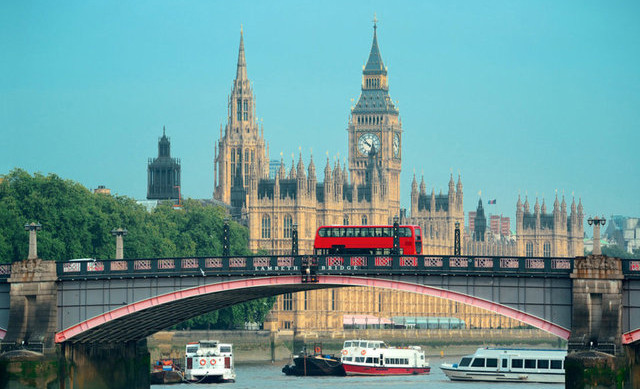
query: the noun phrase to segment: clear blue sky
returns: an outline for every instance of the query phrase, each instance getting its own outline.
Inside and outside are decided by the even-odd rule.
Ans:
[[[227,116],[227,100],[235,74],[240,26],[244,26],[247,62],[272,159],[284,153],[287,164],[301,146],[306,165],[312,148],[316,165],[324,166],[325,152],[346,157],[347,123],[351,101],[359,96],[362,67],[370,51],[374,11],[379,19],[378,35],[382,57],[389,70],[391,98],[398,101],[404,129],[402,189],[403,205],[408,207],[412,173],[424,174],[428,188],[446,191],[450,172],[462,174],[466,211],[475,209],[480,189],[488,212],[514,216],[518,193],[546,198],[550,210],[555,192],[582,198],[587,216],[618,214],[640,216],[640,1],[365,1],[361,2],[275,1],[152,1],[5,1],[0,3],[0,175],[18,166],[30,172],[55,173],[93,188],[103,184],[116,193],[139,199],[146,197],[147,158],[157,156],[157,140],[165,125],[172,142],[172,155],[182,159],[182,194],[195,198],[212,197],[214,145]],[[486,200],[496,198],[498,205],[486,206]]]

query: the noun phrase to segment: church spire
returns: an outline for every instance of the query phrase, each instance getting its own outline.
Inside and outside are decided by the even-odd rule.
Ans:
[[[247,74],[245,54],[244,45],[243,34],[243,30],[241,25],[239,52],[238,57],[237,68],[236,81],[243,81],[248,79]]]

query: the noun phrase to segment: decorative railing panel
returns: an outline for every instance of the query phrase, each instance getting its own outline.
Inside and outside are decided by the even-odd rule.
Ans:
[[[527,258],[526,261],[526,268],[529,269],[544,269],[545,265],[544,263],[544,259],[538,258]]]
[[[1,265],[0,266],[0,275],[10,275],[11,273],[11,265],[9,264],[3,264]]]
[[[443,268],[443,258],[441,257],[426,257],[424,260],[424,266],[428,268]]]
[[[342,266],[344,263],[344,258],[342,257],[326,257],[326,265],[329,266]]]
[[[350,265],[353,266],[357,266],[362,267],[367,266],[367,258],[365,257],[351,257],[350,260]]]
[[[233,257],[229,259],[229,267],[232,268],[245,268],[246,266],[246,258],[242,257]]]
[[[205,261],[205,267],[208,268],[222,268],[223,266],[223,262],[222,258],[206,258]]]
[[[551,263],[552,265],[552,269],[564,269],[569,270],[573,267],[571,267],[572,261],[569,259],[558,259],[554,258]]]
[[[266,267],[270,266],[270,258],[268,257],[255,257],[257,258],[253,258],[253,264],[254,268],[261,267]]]
[[[452,268],[467,268],[469,263],[467,258],[461,257],[450,257],[449,260],[449,266]]]
[[[519,260],[515,258],[500,258],[500,268],[507,269],[518,269],[519,267]]]
[[[64,273],[73,272],[80,272],[81,268],[81,263],[79,262],[72,262],[68,263],[64,263],[63,266],[63,271]]]
[[[105,262],[100,261],[92,262],[94,261],[90,262],[87,262],[87,271],[90,272],[102,272],[105,270],[104,263]]]
[[[113,271],[127,271],[128,269],[128,262],[126,261],[111,261],[110,264],[110,270]]]
[[[391,267],[392,265],[393,260],[392,257],[375,257],[375,266],[378,267]]]
[[[196,258],[183,258],[181,261],[181,267],[185,269],[197,269],[199,266],[198,259]]]
[[[147,270],[151,270],[151,260],[135,260],[134,263],[134,270],[136,271]]]
[[[494,262],[492,258],[475,258],[474,261],[474,267],[477,268],[493,268],[494,264]]]
[[[400,266],[403,267],[416,267],[418,262],[416,257],[401,257],[400,260]]]
[[[158,261],[157,268],[160,270],[171,269],[175,269],[175,260],[173,259],[161,259]],[[190,259],[183,259],[183,261],[188,260]]]
[[[278,258],[277,262],[279,267],[290,267],[294,266],[294,258],[292,257],[278,257]]]

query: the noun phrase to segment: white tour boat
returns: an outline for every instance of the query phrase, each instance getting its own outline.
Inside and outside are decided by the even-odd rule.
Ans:
[[[400,347],[391,347],[387,345],[382,341],[362,340],[350,340],[344,342],[341,359],[344,370],[347,375],[404,375],[427,374],[430,372],[430,367],[421,348],[416,346]]]
[[[223,344],[216,340],[200,340],[202,341],[189,343],[186,345],[185,360],[185,379],[189,381],[205,383],[218,382],[226,381],[231,382],[235,381],[236,375],[233,360],[233,353],[232,344]]]
[[[523,382],[556,383],[565,383],[564,360],[567,354],[567,350],[551,349],[521,349],[499,348],[478,348],[474,354],[462,358],[459,363],[449,364],[443,364],[439,367],[451,380],[480,381]]]

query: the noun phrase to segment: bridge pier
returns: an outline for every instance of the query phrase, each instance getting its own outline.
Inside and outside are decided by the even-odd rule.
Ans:
[[[566,378],[565,387],[569,389],[598,388],[635,388],[634,382],[640,385],[640,381],[634,381],[631,372],[637,370],[638,357],[636,351],[628,347],[622,348],[622,283],[623,277],[621,260],[600,255],[590,255],[585,257],[576,257],[574,264],[574,270],[571,276],[573,280],[572,329],[568,343],[569,351],[565,361]]]
[[[54,338],[57,328],[57,278],[56,265],[54,261],[47,261],[37,258],[30,258],[12,264],[11,276],[8,280],[10,287],[10,299],[9,322],[6,336],[2,343],[2,351],[8,351],[16,347],[29,349],[40,352],[54,352]]]
[[[105,389],[116,388],[148,389],[150,385],[150,355],[147,348],[146,339],[137,342],[133,341],[122,343],[63,343],[60,347],[61,363],[64,367],[63,377],[60,377],[61,385],[64,389],[75,389],[88,388]]]

